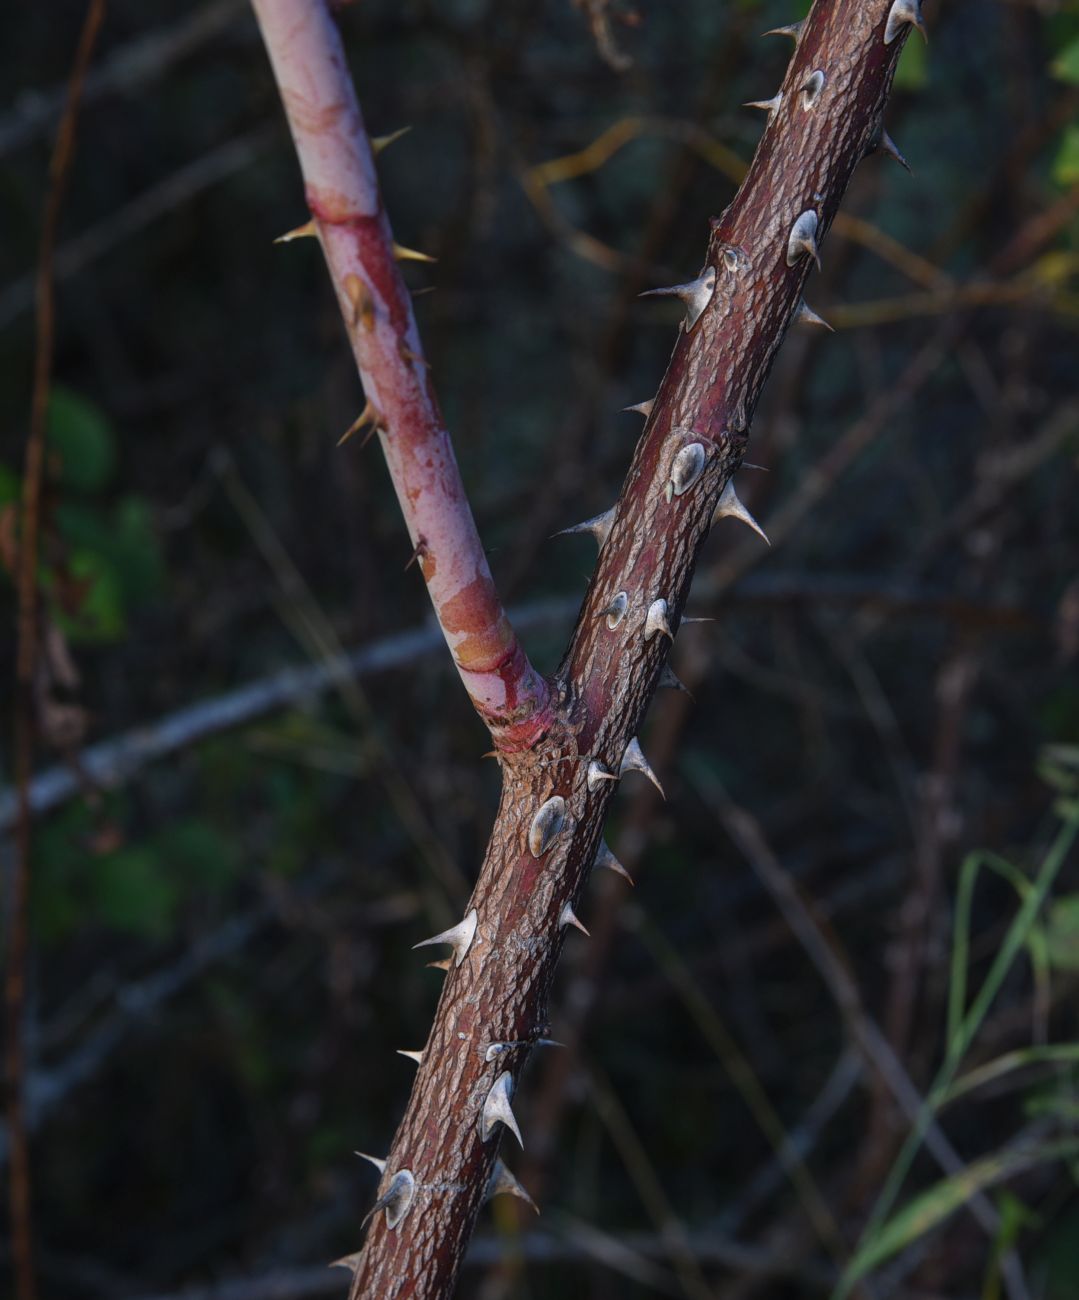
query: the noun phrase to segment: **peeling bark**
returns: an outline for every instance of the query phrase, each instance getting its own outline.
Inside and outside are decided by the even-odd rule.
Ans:
[[[549,989],[565,935],[598,854],[606,808],[621,778],[636,781],[635,735],[664,670],[713,514],[738,514],[728,484],[742,461],[753,411],[789,324],[804,314],[802,291],[856,165],[883,140],[882,114],[902,45],[920,16],[914,0],[818,0],[795,36],[796,47],[747,176],[729,208],[711,223],[704,266],[697,279],[675,289],[688,309],[667,371],[652,404],[641,404],[647,421],[613,515],[588,522],[601,548],[580,616],[547,701],[530,681],[520,698],[540,721],[530,739],[499,747],[504,789],[474,894],[465,911],[468,945],[457,942],[408,1104],[379,1185],[384,1207],[372,1217],[365,1247],[356,1261],[350,1300],[450,1296],[492,1173],[505,1122],[491,1116],[510,1100],[532,1046],[545,1035]],[[376,244],[389,238],[382,210],[355,215],[327,183],[312,206],[336,283],[359,249],[380,270],[371,279],[380,312],[390,310],[409,345],[419,350],[414,323],[394,294]],[[509,644],[492,610],[497,602],[487,574],[472,597],[431,598],[453,620],[461,598],[463,624],[487,623],[491,634],[447,635],[469,689],[469,671],[496,672]],[[395,407],[383,443],[397,480],[412,434],[396,438],[393,421],[421,408],[428,428],[434,406],[426,373],[409,364],[399,377],[410,397]],[[312,12],[287,0],[254,0],[265,30],[267,12]],[[310,93],[282,89],[287,109],[310,115]],[[371,398],[382,411],[392,398],[376,377]],[[348,148],[356,148],[357,121],[346,114]],[[445,496],[458,506],[459,480]],[[401,367],[396,353],[383,364]]]

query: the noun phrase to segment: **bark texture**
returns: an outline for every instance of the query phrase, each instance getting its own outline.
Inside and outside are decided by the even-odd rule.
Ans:
[[[588,778],[591,763],[617,775],[656,687],[671,644],[660,618],[676,633],[716,504],[743,457],[752,414],[778,348],[799,308],[817,244],[824,239],[856,165],[876,147],[895,66],[917,10],[912,0],[817,0],[796,38],[795,51],[744,184],[724,214],[711,221],[706,258],[684,323],[615,508],[603,525],[599,559],[566,655],[550,686],[550,702],[528,745],[501,746],[503,789],[494,829],[465,918],[475,918],[474,934],[452,961],[407,1107],[385,1166],[364,1250],[355,1261],[351,1300],[450,1296],[493,1170],[503,1125],[484,1135],[484,1108],[502,1075],[518,1082],[533,1044],[545,1034],[549,989],[567,930],[565,907],[576,908],[599,849],[605,813],[618,781]],[[309,191],[332,269],[340,224],[325,193]],[[427,377],[412,371],[408,381],[422,393]],[[284,0],[255,0],[260,15]],[[392,420],[386,454],[395,454]]]

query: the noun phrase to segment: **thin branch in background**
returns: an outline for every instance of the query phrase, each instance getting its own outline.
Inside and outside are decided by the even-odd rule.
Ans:
[[[89,0],[70,78],[67,100],[49,167],[49,182],[43,218],[36,286],[37,308],[30,430],[26,449],[17,576],[18,610],[15,698],[15,773],[19,805],[15,860],[10,879],[5,990],[6,1034],[5,1050],[7,1115],[11,1146],[9,1188],[14,1284],[18,1300],[33,1300],[36,1292],[33,1252],[31,1173],[24,1109],[25,1065],[25,1002],[28,950],[28,919],[32,839],[32,816],[29,798],[36,740],[35,689],[38,655],[39,600],[37,570],[47,414],[55,336],[53,262],[61,209],[74,153],[79,106],[86,73],[105,14],[105,0]]]

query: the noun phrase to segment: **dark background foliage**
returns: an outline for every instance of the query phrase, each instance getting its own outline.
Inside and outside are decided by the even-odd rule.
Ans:
[[[528,1152],[509,1157],[544,1216],[496,1201],[461,1289],[464,1296],[822,1296],[855,1246],[907,1130],[890,1061],[924,1094],[946,1051],[959,866],[973,849],[1001,855],[974,889],[968,964],[977,989],[1061,825],[1079,743],[1076,278],[1079,261],[1079,17],[1074,3],[926,1],[933,44],[908,46],[887,120],[916,175],[876,156],[861,166],[810,290],[837,332],[792,330],[757,415],[739,491],[775,544],[724,521],[706,547],[692,612],[717,619],[682,632],[672,660],[696,698],[661,692],[643,739],[668,798],[628,778],[607,836],[639,882],[598,881],[585,939],[571,938],[552,1010],[552,1033],[572,1045],[534,1064],[518,1101]],[[252,16],[239,0],[147,4],[111,0],[83,112],[56,262],[58,326],[41,573],[49,623],[38,763],[76,773],[79,793],[41,814],[33,863],[29,1094],[41,1294],[121,1300],[228,1282],[255,1296],[344,1292],[323,1262],[356,1249],[375,1176],[351,1151],[384,1151],[410,1088],[412,1065],[393,1050],[422,1046],[441,978],[409,946],[459,915],[494,813],[498,769],[446,658],[430,635],[394,668],[329,681],[235,727],[179,745],[110,789],[99,789],[79,753],[200,701],[217,701],[272,672],[431,625],[377,446],[334,445],[363,402],[316,244],[270,242],[305,218],[298,173]],[[494,570],[540,668],[554,670],[594,556],[589,539],[549,535],[612,502],[641,421],[619,409],[653,394],[671,346],[678,311],[635,295],[697,271],[708,228],[760,134],[760,118],[738,105],[773,93],[790,46],[758,33],[798,15],[781,3],[360,2],[340,15],[370,131],[413,128],[379,163],[396,236],[440,259],[407,270],[432,368]],[[1017,1242],[1031,1295],[1063,1300],[1079,1291],[1079,1203],[1068,1153],[1079,1105],[1074,1059],[1011,1071],[945,1109],[940,1120],[963,1162],[1039,1151],[1023,1173],[987,1186],[993,1230],[962,1210],[942,1229],[931,1213],[873,1277],[876,1297],[1001,1295],[997,1260]],[[1,63],[0,539],[11,564],[33,355],[33,277],[52,138],[84,7],[56,0],[8,21]],[[1079,865],[1071,853],[964,1058],[964,1069],[1043,1043],[1075,1043]],[[832,958],[798,943],[767,885],[771,851]],[[898,1205],[946,1177],[921,1153]],[[836,1007],[835,969],[850,971],[862,1009]],[[866,1046],[867,1016],[895,1057]],[[5,573],[0,602],[13,627],[14,591]],[[13,642],[5,637],[0,670],[13,680]]]

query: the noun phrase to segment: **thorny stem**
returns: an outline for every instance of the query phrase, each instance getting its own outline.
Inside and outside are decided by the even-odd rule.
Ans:
[[[917,0],[815,0],[745,181],[723,216],[713,219],[704,270],[684,294],[690,307],[616,506],[599,529],[600,556],[564,660],[554,678],[542,736],[501,748],[503,791],[491,839],[450,960],[441,997],[405,1114],[385,1164],[364,1251],[354,1258],[351,1300],[450,1296],[492,1172],[513,1086],[518,1083],[531,1048],[545,1033],[549,990],[564,938],[598,854],[605,812],[624,760],[636,754],[635,734],[655,691],[717,503],[742,460],[752,415],[778,348],[801,303],[802,287],[856,166],[876,145],[895,66],[917,11]],[[308,181],[309,198],[344,310],[358,317],[350,330],[373,401],[393,410],[383,442],[398,480],[418,433],[393,425],[422,406],[424,435],[443,437],[425,372],[400,360],[399,341],[416,352],[415,326],[385,248],[389,235],[336,37],[323,6],[290,0],[255,0]],[[369,328],[346,284],[363,270],[377,306]],[[362,202],[340,202],[342,176],[367,185]],[[456,478],[452,506],[467,512]],[[396,402],[393,384],[404,385],[410,400]],[[498,607],[486,576],[484,598]]]
[[[550,688],[530,663],[509,622],[495,588],[425,362],[410,296],[397,265],[403,251],[395,244],[378,185],[373,158],[338,33],[325,0],[252,0],[278,85],[304,179],[311,233],[320,241],[364,387],[366,424],[377,430],[415,554],[444,635],[464,685],[501,751],[526,750],[545,731],[551,717]]]

